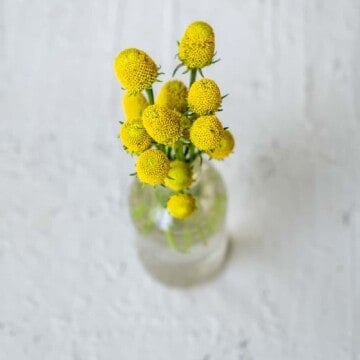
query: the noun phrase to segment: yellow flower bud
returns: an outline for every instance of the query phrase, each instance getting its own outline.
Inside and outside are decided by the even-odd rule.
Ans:
[[[201,116],[197,119],[195,121],[190,129],[190,140],[198,149],[206,151],[214,149],[219,145],[221,140],[223,136],[224,130],[222,125],[218,118],[214,115],[210,115],[206,116]]]
[[[215,38],[213,30],[210,25],[202,21],[196,21],[189,25],[184,34],[179,44],[179,51],[178,55],[180,60],[190,69],[201,68],[211,63],[214,55],[215,45]]]
[[[165,83],[160,90],[159,94],[156,99],[155,103],[159,105],[166,106],[167,108],[181,112],[185,112],[187,108],[187,99],[188,91],[186,85],[182,81],[176,80],[170,80]]]
[[[191,185],[192,181],[192,171],[190,165],[185,162],[179,160],[175,160],[170,163],[170,169],[164,182],[167,187],[175,191],[185,190]]]
[[[215,159],[220,160],[221,160],[228,156],[233,151],[235,144],[234,138],[233,137],[230,131],[226,130],[225,130],[222,138],[219,145],[213,150],[211,150],[207,152],[209,156]]]
[[[190,110],[200,115],[207,115],[213,113],[218,110],[222,102],[221,95],[219,88],[216,83],[212,80],[207,78],[203,78],[193,83],[189,91],[188,98],[188,102]]]
[[[181,135],[180,114],[163,106],[154,104],[147,107],[144,111],[142,117],[144,126],[147,131],[152,138],[159,144],[172,145],[176,142]]]
[[[121,141],[126,148],[129,153],[134,154],[138,154],[144,151],[150,147],[152,142],[151,137],[147,133],[144,127],[140,118],[128,120],[123,124],[121,125],[119,137],[120,137]]]
[[[141,153],[138,158],[136,164],[136,170],[138,179],[142,182],[146,184],[155,185],[159,185],[163,183],[165,178],[166,177],[170,167],[170,162],[167,157],[162,151],[154,149],[150,149]]]
[[[122,98],[122,106],[124,114],[126,119],[132,119],[141,118],[143,110],[149,105],[148,102],[145,97],[142,93],[132,94],[131,95],[129,92],[125,92]]]
[[[133,48],[129,48],[120,52],[114,59],[114,69],[116,77],[125,89],[134,94],[146,89],[150,88],[155,81],[158,75],[158,69],[155,63],[148,54],[141,50]]]
[[[188,218],[196,209],[196,204],[195,200],[193,196],[189,194],[176,194],[171,196],[167,203],[167,208],[169,212],[173,217],[181,220],[184,219]]]

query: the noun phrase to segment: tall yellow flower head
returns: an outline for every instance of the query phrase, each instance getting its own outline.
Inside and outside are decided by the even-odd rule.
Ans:
[[[218,110],[222,102],[220,90],[216,83],[212,80],[207,78],[202,78],[202,79],[195,81],[192,85],[189,91],[188,98],[188,102],[190,110],[200,115],[207,115],[213,113]]]
[[[138,154],[144,151],[150,147],[152,142],[151,137],[147,133],[143,126],[141,118],[134,119],[128,120],[123,124],[121,125],[120,132],[119,136],[123,145],[126,147],[128,152],[132,154]]]
[[[182,220],[188,218],[196,209],[196,204],[195,200],[193,196],[189,194],[175,194],[170,197],[167,203],[167,209],[170,214],[175,218]]]
[[[192,171],[190,165],[187,163],[179,160],[175,160],[170,163],[170,169],[164,183],[169,188],[175,191],[185,190],[191,185],[192,181]]]
[[[136,170],[138,179],[142,182],[146,184],[153,185],[159,185],[163,183],[168,172],[170,167],[170,162],[167,157],[162,151],[154,149],[150,149],[141,153],[138,158],[136,164]]]
[[[160,90],[159,94],[156,99],[156,104],[160,105],[165,106],[170,109],[182,112],[186,111],[187,105],[187,99],[188,91],[186,85],[182,81],[178,80],[170,80],[165,83]]]
[[[233,150],[235,145],[235,142],[233,136],[229,130],[225,130],[222,138],[219,145],[214,149],[207,152],[209,156],[217,160],[222,160],[226,157],[230,155],[230,154]]]
[[[143,123],[146,130],[153,139],[160,144],[171,145],[175,143],[181,135],[180,114],[163,106],[155,104],[147,107],[144,111],[142,117]]]
[[[149,105],[148,102],[145,97],[142,93],[132,94],[129,93],[129,92],[125,92],[122,98],[122,106],[124,114],[126,119],[130,119],[141,118],[142,113],[147,106]]]
[[[201,68],[211,63],[214,55],[215,45],[215,38],[213,30],[211,26],[205,22],[201,21],[197,21],[190,24],[186,30],[179,44],[179,51],[178,55],[180,60],[190,69]]]
[[[210,115],[206,116],[201,116],[197,119],[195,121],[190,129],[190,139],[193,144],[199,149],[204,151],[208,151],[214,149],[219,145],[221,140],[223,136],[224,130],[222,125],[218,118],[214,115]]]
[[[120,52],[115,58],[113,62],[115,74],[122,86],[131,93],[137,93],[145,89],[150,88],[155,81],[158,75],[158,69],[154,61],[150,57],[150,56],[143,51],[135,48],[129,48]]]

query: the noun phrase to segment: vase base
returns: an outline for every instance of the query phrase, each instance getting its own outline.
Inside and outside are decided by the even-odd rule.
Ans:
[[[189,253],[178,253],[171,249],[168,250],[172,252],[172,256],[154,256],[154,252],[150,252],[142,246],[138,247],[138,254],[141,261],[146,270],[150,273],[152,277],[167,285],[172,286],[185,287],[194,285],[208,280],[220,270],[226,258],[229,241],[228,237],[222,231],[211,239],[208,245],[199,244],[197,248],[191,249]],[[204,247],[208,247],[208,251],[204,252]]]

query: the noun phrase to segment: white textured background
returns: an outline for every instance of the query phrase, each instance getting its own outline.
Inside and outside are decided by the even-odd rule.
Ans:
[[[360,360],[360,349],[360,0],[276,0],[130,1],[0,0],[0,360],[7,360],[290,360]],[[119,104],[121,90],[113,75],[112,58],[124,47],[135,46],[148,51],[169,75],[175,65],[176,42],[187,24],[197,18],[212,23],[217,35],[217,49],[222,61],[204,73],[220,82],[224,94],[228,93],[221,118],[224,124],[231,127],[237,138],[237,152],[219,167],[223,173],[230,193],[228,224],[234,246],[224,271],[211,282],[189,289],[169,289],[153,281],[142,269],[134,249],[132,229],[126,206],[132,161],[122,150],[116,138],[121,112]]]

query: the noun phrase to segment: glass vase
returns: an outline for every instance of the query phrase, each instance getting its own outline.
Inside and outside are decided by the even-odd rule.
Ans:
[[[166,205],[171,190],[161,186],[153,187],[142,184],[135,178],[130,190],[129,203],[131,218],[137,231],[137,239],[136,244],[140,260],[153,277],[168,285],[181,286],[188,286],[205,280],[212,276],[223,264],[227,252],[228,240],[224,227],[227,202],[226,189],[220,173],[208,161],[201,164],[194,165],[194,181],[189,191],[196,199],[197,209],[188,219],[182,220],[175,219],[167,212]]]

